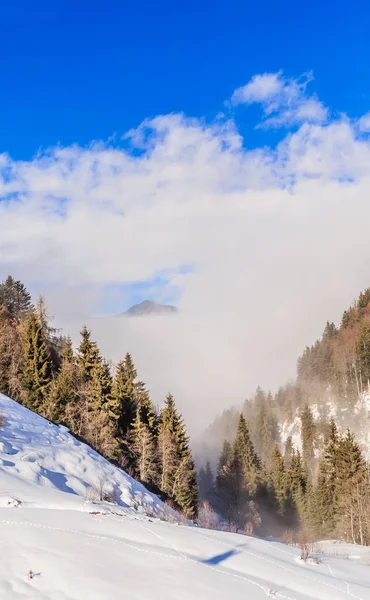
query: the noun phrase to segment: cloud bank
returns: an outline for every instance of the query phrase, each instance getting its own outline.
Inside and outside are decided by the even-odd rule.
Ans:
[[[0,278],[11,273],[35,290],[44,290],[58,323],[76,336],[83,320],[88,322],[106,354],[116,360],[129,349],[134,355],[141,377],[147,382],[159,404],[168,390],[173,391],[193,431],[201,428],[218,410],[243,400],[258,385],[274,388],[294,374],[297,354],[320,334],[327,318],[337,320],[359,290],[370,285],[369,201],[370,195],[370,145],[364,121],[352,122],[344,115],[334,120],[315,97],[306,95],[307,76],[300,82],[275,74],[255,76],[245,87],[235,91],[232,103],[261,102],[267,123],[297,124],[276,147],[246,149],[233,116],[210,123],[177,113],[149,119],[125,137],[131,149],[95,142],[88,147],[55,147],[29,161],[15,161],[5,154],[0,156]],[[152,281],[157,299],[175,294],[181,312],[177,318],[125,320],[88,318],[102,303],[110,307],[112,289]]]

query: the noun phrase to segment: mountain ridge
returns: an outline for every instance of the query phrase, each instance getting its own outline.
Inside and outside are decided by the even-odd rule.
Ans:
[[[174,314],[179,311],[176,306],[168,304],[164,304],[156,302],[152,300],[145,300],[141,302],[136,304],[135,304],[122,313],[116,316],[122,317],[126,316],[130,317],[135,316],[162,315]]]

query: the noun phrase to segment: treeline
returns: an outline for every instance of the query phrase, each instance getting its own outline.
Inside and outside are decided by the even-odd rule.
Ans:
[[[174,399],[169,393],[162,409],[159,413],[155,408],[145,384],[139,379],[130,353],[113,368],[103,356],[87,328],[83,326],[79,347],[74,351],[71,340],[50,327],[45,304],[42,298],[33,307],[30,295],[23,284],[9,276],[0,286],[0,392],[8,395],[25,406],[57,424],[61,423],[67,426],[73,434],[90,445],[108,459],[124,469],[150,489],[192,518],[197,514],[198,491],[194,463],[184,422],[176,407]]]
[[[287,439],[283,454],[278,443],[274,443],[267,465],[256,453],[245,418],[240,414],[236,436],[232,442],[225,441],[219,459],[215,478],[209,462],[199,472],[199,487],[201,498],[218,513],[222,515],[230,530],[243,531],[248,534],[285,535],[289,532],[304,531],[311,540],[330,537],[338,537],[354,543],[370,545],[370,467],[363,457],[359,447],[350,431],[341,436],[333,420],[329,421],[325,434],[325,449],[318,463],[318,475],[313,477],[312,464],[314,452],[310,410],[308,406],[303,415],[303,454],[294,448],[291,437]]]
[[[281,531],[285,528],[307,527],[315,536],[339,535],[351,541],[369,543],[369,507],[364,498],[370,495],[369,468],[353,435],[347,427],[361,437],[368,437],[369,416],[364,399],[370,392],[370,287],[362,293],[349,309],[344,312],[340,326],[327,322],[322,336],[311,347],[307,347],[298,361],[296,380],[283,386],[273,395],[258,388],[254,396],[243,403],[242,415],[248,425],[248,435],[256,456],[260,483],[257,491],[250,497],[244,492],[235,494],[243,507],[243,518],[236,521],[244,527],[249,523],[247,507],[249,502],[253,502],[261,521],[257,530],[264,533],[271,533],[271,514],[275,531]],[[224,501],[220,487],[220,470],[226,450],[230,448],[229,469],[234,465],[234,474],[231,478],[231,488],[235,490],[235,481],[240,481],[233,450],[236,432],[240,432],[240,409],[230,408],[217,418],[204,435],[203,454],[214,459],[226,439],[212,488],[213,502],[221,511]],[[343,458],[334,463],[333,457],[329,460],[328,441],[334,426],[332,416],[343,435],[336,432],[336,442],[331,444]],[[205,498],[205,480],[210,481],[210,467],[200,472],[200,485],[201,497]],[[301,454],[288,437],[289,433],[297,439]],[[284,498],[284,503],[274,508],[277,498]],[[283,469],[280,454],[284,446]],[[321,522],[321,517],[329,511],[330,515]],[[280,476],[276,475],[277,465],[280,465]],[[296,484],[297,478],[302,482],[297,488]],[[233,515],[238,503],[234,501]],[[287,459],[292,454],[292,463]],[[327,494],[327,499],[318,500]],[[224,510],[224,518],[229,518]]]

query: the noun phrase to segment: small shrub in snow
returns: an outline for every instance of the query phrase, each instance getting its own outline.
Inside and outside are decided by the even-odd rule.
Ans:
[[[5,425],[6,420],[5,419],[4,415],[0,413],[0,429],[3,429]]]
[[[201,527],[209,529],[218,529],[220,524],[220,520],[217,514],[211,506],[208,501],[204,501],[200,504],[198,515],[197,524]]]
[[[309,531],[302,529],[298,535],[298,546],[301,550],[301,559],[305,562],[307,561],[314,547],[314,541],[313,537]]]

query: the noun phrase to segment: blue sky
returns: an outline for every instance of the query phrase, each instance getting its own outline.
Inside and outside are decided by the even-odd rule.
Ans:
[[[60,144],[67,146],[73,143],[87,144],[93,139],[108,139],[114,132],[119,137],[147,117],[179,111],[212,120],[234,89],[244,84],[256,73],[283,71],[287,76],[296,77],[307,71],[314,71],[316,93],[335,113],[345,112],[354,118],[368,111],[370,94],[369,59],[370,4],[364,0],[313,1],[305,3],[294,0],[255,2],[228,0],[175,2],[170,0],[128,2],[124,0],[88,1],[53,0],[15,0],[2,5],[0,23],[1,80],[0,103],[0,151],[6,151],[15,159],[30,159],[38,149]],[[238,125],[248,147],[273,143],[276,133],[254,130],[253,124],[258,107],[251,107],[246,110],[242,107],[237,112]]]
[[[169,325],[139,325],[118,335],[116,318],[109,333],[102,318],[102,351],[116,358],[131,350],[146,381],[161,379],[163,352],[167,352],[174,385],[166,378],[166,388],[191,399],[195,384],[220,402],[236,403],[259,384],[272,389],[294,373],[296,356],[322,333],[327,318],[339,323],[343,310],[369,284],[370,158],[370,4],[364,0],[258,2],[157,2],[12,1],[0,8],[0,281],[10,273],[36,294],[44,291],[50,312],[67,332],[76,332],[89,315],[118,313],[146,297],[179,305],[179,317]],[[225,347],[228,361],[223,390],[214,373],[225,372]],[[192,389],[183,391],[186,380]]]

